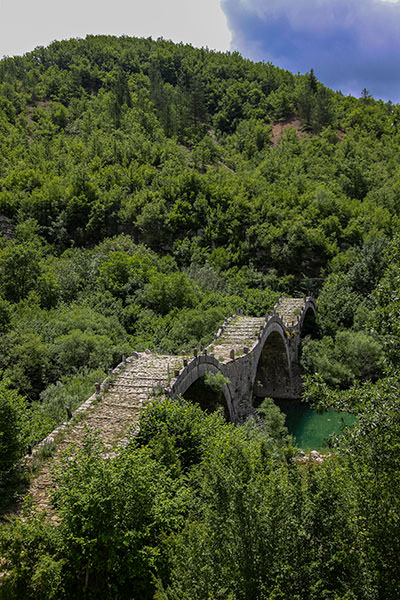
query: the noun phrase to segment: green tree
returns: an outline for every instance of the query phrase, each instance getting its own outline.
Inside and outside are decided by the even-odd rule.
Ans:
[[[349,386],[357,380],[376,379],[383,373],[384,354],[381,344],[370,335],[352,330],[345,330],[337,333],[334,339],[330,337],[325,337],[320,340],[309,340],[302,349],[301,362],[307,374],[318,373],[329,385],[345,387]]]
[[[131,256],[119,251],[110,254],[109,259],[100,266],[99,273],[99,282],[107,289],[117,296],[124,299],[129,294],[144,286],[148,281],[152,272],[155,270],[149,258],[138,253]]]
[[[184,273],[176,273],[166,274],[158,273],[151,276],[151,281],[144,287],[144,294],[143,303],[146,304],[158,313],[165,314],[175,308],[192,308],[197,302],[197,296],[199,291],[196,287]]]
[[[25,242],[21,243],[15,242],[11,242],[0,250],[0,291],[5,299],[11,302],[17,302],[25,298],[30,290],[34,289],[37,278],[40,272],[39,262],[42,255],[36,243],[32,242]]]
[[[28,430],[27,404],[25,398],[19,395],[16,390],[12,388],[9,381],[4,380],[0,382],[0,488],[4,494],[6,483],[16,466],[23,453],[26,449],[26,445]]]
[[[354,316],[361,300],[360,296],[352,290],[350,283],[344,273],[333,273],[327,278],[318,300],[319,311],[318,312],[318,319],[322,332],[327,335],[335,335],[337,329],[341,327],[350,328],[353,324]]]

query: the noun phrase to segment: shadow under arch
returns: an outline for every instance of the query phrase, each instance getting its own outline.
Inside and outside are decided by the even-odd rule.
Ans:
[[[286,399],[293,398],[292,380],[291,375],[290,361],[287,343],[282,332],[275,329],[267,337],[258,361],[254,386],[254,396],[259,400],[266,397],[277,399]]]
[[[224,416],[227,422],[231,422],[231,417],[228,404],[224,394],[223,389],[217,389],[213,386],[207,383],[207,376],[201,376],[191,385],[190,385],[183,395],[183,398],[191,402],[198,404],[202,410],[209,413],[217,410],[221,407],[223,408]]]
[[[212,389],[212,386],[206,385],[205,378],[210,374],[224,376],[215,358],[207,356],[207,360],[203,362],[198,362],[178,379],[175,385],[174,395],[180,394],[187,400],[198,403],[203,410],[210,412],[214,411],[219,407],[223,407],[225,417],[228,422],[234,422],[235,420],[231,390],[229,381],[221,386],[218,386],[219,390]]]
[[[313,338],[317,337],[318,333],[318,327],[316,319],[316,313],[315,309],[313,305],[309,305],[304,314],[301,322],[300,337],[302,340],[307,336]]]

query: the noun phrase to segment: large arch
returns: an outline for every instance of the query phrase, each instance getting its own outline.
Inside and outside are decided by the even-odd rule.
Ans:
[[[291,369],[291,363],[288,342],[281,328],[274,327],[267,335],[258,360],[256,371],[254,386],[254,395],[258,398],[270,397],[273,398],[292,398],[293,396]]]

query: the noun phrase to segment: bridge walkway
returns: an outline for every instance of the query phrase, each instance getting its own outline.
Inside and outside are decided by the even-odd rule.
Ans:
[[[219,337],[209,346],[212,350],[215,357],[221,362],[227,362],[231,359],[231,351],[234,350],[235,356],[241,355],[244,347],[251,347],[257,339],[259,333],[262,329],[265,322],[265,318],[258,318],[243,316],[240,315],[233,318],[227,325]]]
[[[157,384],[165,387],[168,381],[168,371],[178,368],[182,365],[182,357],[156,355],[141,353],[136,358],[129,360],[122,373],[118,374],[108,390],[104,390],[98,397],[94,397],[88,408],[84,411],[76,411],[72,419],[59,428],[57,432],[45,439],[49,441],[45,445],[52,453],[51,458],[45,461],[40,465],[38,474],[33,478],[28,492],[39,509],[51,512],[49,495],[53,486],[51,472],[55,465],[59,463],[65,450],[73,446],[80,446],[89,431],[96,432],[103,444],[107,455],[111,455],[118,445],[122,445],[126,442],[128,432],[138,424],[141,410],[150,401],[152,392]],[[28,457],[27,462],[35,464],[35,459],[40,461],[40,450],[34,458]]]
[[[304,305],[304,298],[296,298],[284,297],[281,298],[277,307],[276,311],[278,315],[282,320],[286,327],[293,326],[297,319],[301,315]]]

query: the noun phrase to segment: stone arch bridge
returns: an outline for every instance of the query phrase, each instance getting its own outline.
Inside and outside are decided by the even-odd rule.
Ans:
[[[111,455],[116,447],[127,442],[127,433],[138,424],[140,412],[156,393],[163,393],[173,398],[181,394],[189,399],[202,403],[207,391],[202,384],[207,373],[220,373],[225,378],[222,390],[226,418],[235,423],[240,422],[253,412],[257,398],[294,399],[301,395],[301,381],[299,365],[299,351],[302,338],[312,331],[315,322],[316,304],[312,297],[298,298],[283,297],[275,304],[273,311],[264,318],[247,317],[241,314],[229,317],[220,328],[213,342],[205,349],[194,350],[191,356],[158,355],[149,352],[135,353],[116,367],[91,397],[76,410],[71,419],[60,426],[38,445],[27,461],[32,462],[43,446],[53,446],[52,459],[44,463],[29,489],[36,504],[44,509],[49,507],[48,493],[52,486],[51,463],[58,460],[63,450],[72,444],[80,444],[88,428],[97,431],[104,444],[105,452]],[[212,407],[212,401],[203,403],[203,409]]]

